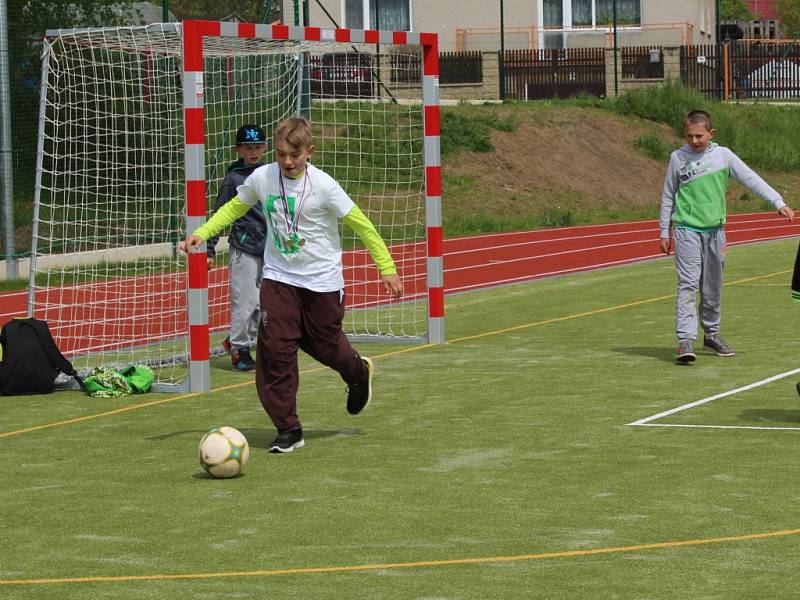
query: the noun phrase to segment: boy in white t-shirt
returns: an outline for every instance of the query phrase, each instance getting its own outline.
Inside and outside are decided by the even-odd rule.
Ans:
[[[256,169],[237,190],[237,195],[180,245],[188,253],[261,202],[268,225],[260,299],[261,318],[256,361],[256,383],[260,401],[278,431],[269,451],[285,453],[304,446],[302,428],[296,411],[296,395],[299,384],[297,350],[301,349],[320,362],[336,370],[348,385],[347,411],[355,416],[371,401],[373,365],[370,359],[359,356],[342,330],[345,302],[341,244],[338,227],[339,218],[356,232],[369,250],[379,270],[385,291],[395,299],[402,297],[403,287],[388,249],[373,225],[334,179],[307,162],[314,152],[309,122],[296,116],[284,121],[274,131],[275,162]]]

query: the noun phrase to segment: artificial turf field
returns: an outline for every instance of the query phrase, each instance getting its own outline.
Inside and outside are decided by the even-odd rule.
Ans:
[[[251,374],[233,373],[226,358],[213,363],[213,393],[98,399],[67,391],[40,397],[2,397],[0,424],[0,594],[2,598],[112,599],[253,598],[473,600],[507,598],[788,598],[797,595],[793,574],[800,558],[800,398],[794,388],[800,373],[784,376],[800,366],[799,306],[791,304],[789,289],[796,239],[730,248],[723,299],[723,332],[738,356],[723,359],[699,351],[696,364],[674,364],[674,266],[671,258],[447,297],[447,346],[358,346],[376,362],[375,398],[364,414],[352,418],[344,412],[345,387],[336,374],[303,357],[299,406],[307,447],[285,456],[266,452],[274,432],[257,399]],[[208,480],[197,462],[196,446],[204,431],[219,424],[239,428],[253,448],[244,476],[230,480]],[[630,424],[703,399],[708,400],[638,427]],[[712,401],[708,398],[758,384]]]

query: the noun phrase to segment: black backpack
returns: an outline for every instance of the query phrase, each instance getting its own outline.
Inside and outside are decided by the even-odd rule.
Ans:
[[[15,318],[5,324],[0,331],[0,395],[23,395],[49,393],[54,390],[56,377],[61,372],[73,377],[77,381],[79,386],[83,387],[82,381],[72,364],[64,357],[58,348],[45,321],[32,318]]]

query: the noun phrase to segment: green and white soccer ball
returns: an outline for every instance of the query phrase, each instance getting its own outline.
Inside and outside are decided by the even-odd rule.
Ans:
[[[210,429],[201,439],[198,450],[200,464],[207,473],[215,478],[228,478],[233,477],[241,473],[249,457],[249,445],[244,435],[233,427],[224,426]]]

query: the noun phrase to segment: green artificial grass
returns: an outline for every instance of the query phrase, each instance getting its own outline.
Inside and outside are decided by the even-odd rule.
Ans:
[[[250,373],[233,373],[226,358],[214,361],[212,393],[96,399],[72,391],[37,397],[4,397],[0,432],[2,543],[0,550],[0,597],[12,599],[163,598],[463,599],[514,598],[777,598],[793,596],[796,586],[791,577],[797,559],[800,404],[793,375],[652,422],[696,427],[630,426],[632,422],[796,369],[800,345],[788,289],[797,241],[789,240],[730,248],[723,301],[723,332],[738,356],[724,359],[700,352],[693,366],[674,364],[674,264],[668,259],[450,296],[447,300],[447,346],[358,346],[376,363],[375,399],[362,416],[346,415],[344,385],[336,374],[303,357],[299,405],[307,446],[287,456],[267,453],[274,431],[258,401]],[[230,480],[209,480],[197,462],[196,447],[205,430],[221,424],[236,427],[246,435],[253,450],[243,476]],[[712,428],[708,425],[798,429]],[[7,584],[11,580],[43,580],[52,582]]]

